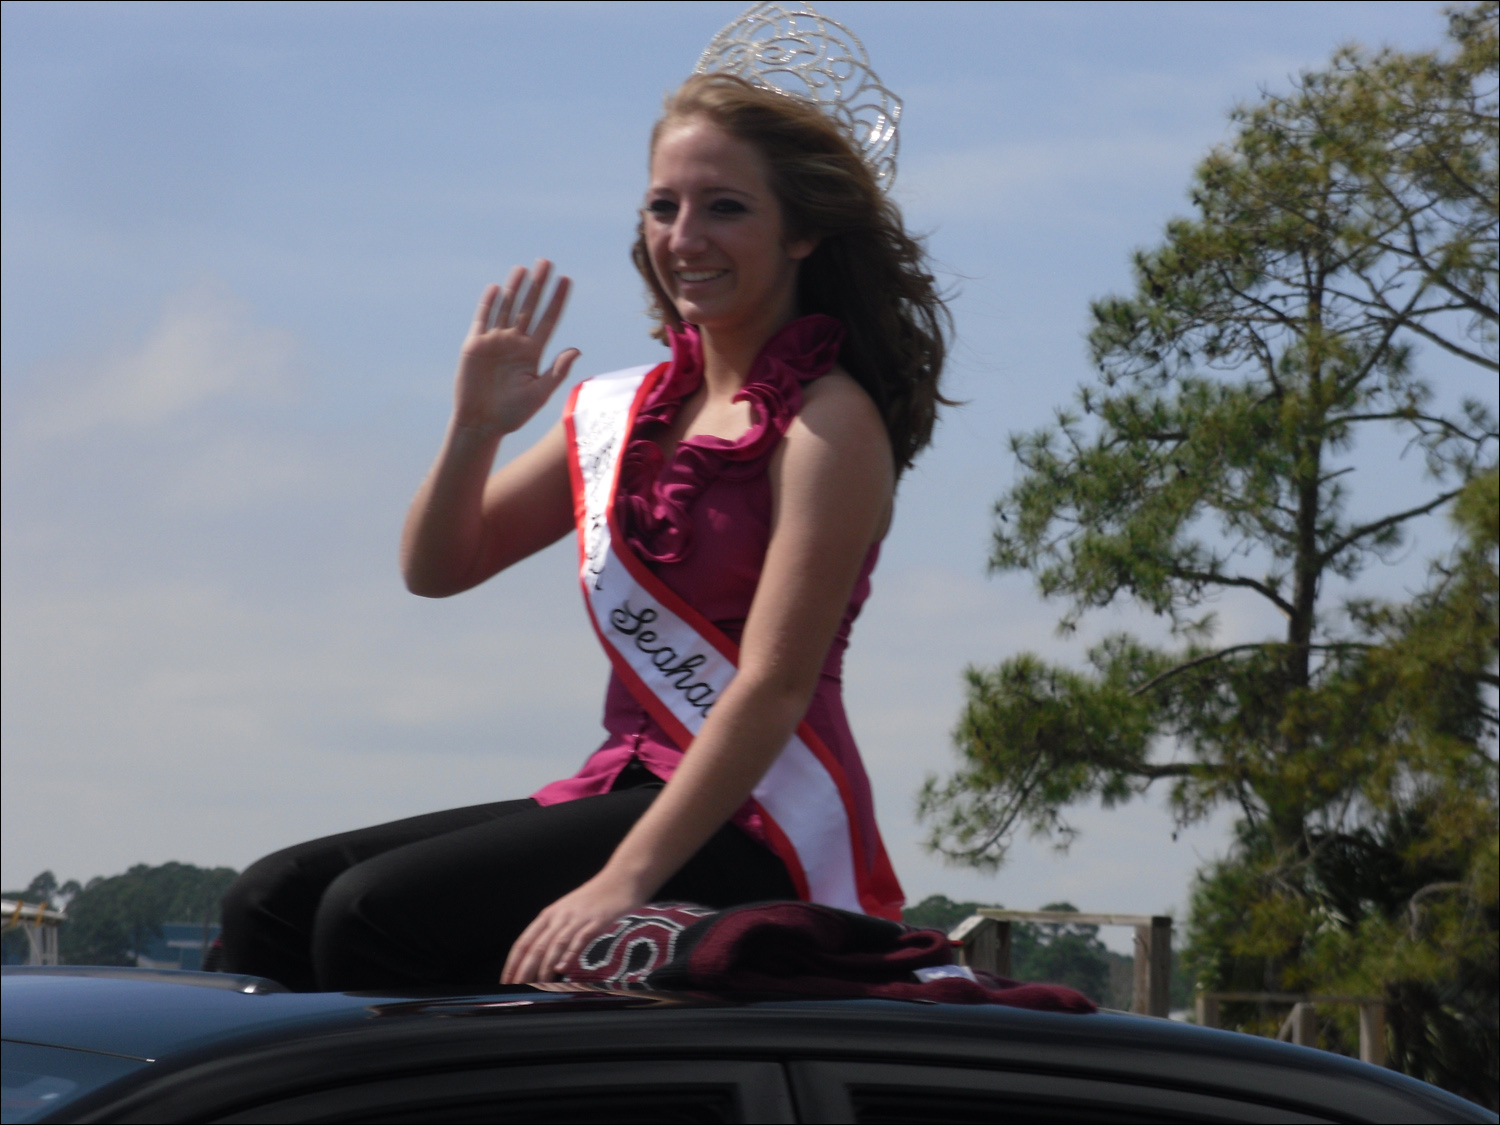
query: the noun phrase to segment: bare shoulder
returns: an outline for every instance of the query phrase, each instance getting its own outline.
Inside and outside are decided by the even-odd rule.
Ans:
[[[805,386],[803,406],[786,435],[786,440],[793,446],[810,442],[828,446],[836,453],[862,461],[872,459],[886,465],[892,464],[892,455],[888,433],[876,405],[867,392],[844,370],[837,367],[826,375]]]
[[[886,427],[872,398],[849,374],[837,368],[805,387],[803,406],[787,432],[770,468],[775,511],[801,513],[820,536],[846,537],[862,551],[868,543],[883,536],[889,523],[896,476],[892,449]]]

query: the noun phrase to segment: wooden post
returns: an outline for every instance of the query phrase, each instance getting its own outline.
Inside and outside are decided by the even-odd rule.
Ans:
[[[1172,960],[1171,941],[1172,919],[1165,916],[1153,916],[1150,929],[1149,1015],[1168,1019],[1170,1011],[1170,991]]]
[[[998,959],[998,924],[993,920],[985,919],[972,931],[964,946],[965,962],[969,967],[995,973]]]
[[[1296,1017],[1295,1004],[1293,1011],[1289,1012],[1287,1016],[1279,1028],[1274,1038],[1278,1041],[1291,1042],[1293,1038],[1293,1031]]]
[[[1200,992],[1195,999],[1195,1018],[1198,1025],[1204,1027],[1215,1028],[1219,1027],[1219,1016],[1220,1002],[1218,998]]]
[[[1316,1047],[1316,1026],[1314,1005],[1308,1001],[1294,1004],[1290,1018],[1291,1025],[1291,1040],[1294,1044],[1311,1047]]]
[[[1168,1018],[1170,1006],[1171,950],[1171,918],[1164,916],[1154,916],[1147,925],[1135,926],[1133,990],[1131,1012],[1162,1018]]]
[[[1135,926],[1134,934],[1133,981],[1131,1011],[1138,1014],[1148,1014],[1150,995],[1150,958],[1151,926]]]
[[[952,931],[951,937],[960,942],[959,962],[971,968],[989,972],[1002,977],[1009,977],[1011,970],[1011,922],[976,916],[967,919]]]
[[[1384,1001],[1364,1002],[1359,1005],[1360,1053],[1361,1061],[1377,1066],[1386,1066],[1386,1016]]]
[[[999,977],[1008,978],[1012,977],[1012,923],[1004,920],[995,920],[995,967],[993,971]]]

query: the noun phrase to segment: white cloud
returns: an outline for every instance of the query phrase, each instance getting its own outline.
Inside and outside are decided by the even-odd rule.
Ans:
[[[1177,193],[1206,149],[1200,139],[1166,134],[1138,133],[1125,136],[1018,141],[949,151],[905,172],[900,193],[945,220],[1033,217],[1050,213],[1058,218],[1057,205],[1067,200],[1093,199],[1096,194],[1168,181]]]
[[[162,488],[159,501],[163,510],[190,513],[226,512],[271,503],[302,503],[348,492],[356,474],[349,464],[334,457],[302,448],[285,437],[222,431],[189,456]]]
[[[140,344],[90,361],[70,364],[49,373],[49,382],[60,388],[34,405],[19,424],[19,435],[34,439],[75,437],[106,427],[145,427],[166,424],[210,400],[232,396],[261,396],[285,387],[295,352],[293,338],[283,330],[254,323],[249,306],[217,282],[205,281],[166,298],[160,317]]]

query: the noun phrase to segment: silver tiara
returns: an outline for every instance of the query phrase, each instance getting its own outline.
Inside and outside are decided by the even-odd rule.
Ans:
[[[899,123],[902,101],[881,84],[858,37],[844,25],[815,11],[810,3],[790,4],[756,3],[716,34],[697,62],[694,73],[723,73],[816,104],[844,128],[873,170],[877,183],[886,191],[895,180]]]

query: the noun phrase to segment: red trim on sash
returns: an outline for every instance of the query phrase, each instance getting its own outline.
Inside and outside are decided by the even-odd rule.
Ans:
[[[583,385],[581,381],[570,393],[566,402],[563,415],[569,476],[572,496],[575,529],[582,529],[585,517],[585,488],[579,459],[576,455],[577,446],[574,413],[577,400]],[[585,543],[582,534],[577,534],[580,574],[585,560]]]
[[[792,881],[798,897],[803,901],[811,901],[810,885],[795,846],[772,817],[756,802],[752,802],[761,815],[762,827],[772,850],[782,861]],[[856,877],[856,889],[861,881]]]
[[[856,892],[867,914],[900,921],[903,895],[877,829],[871,850],[866,849],[863,826],[852,800],[848,779],[842,765],[804,719],[795,731],[833,780],[850,828]],[[644,376],[629,410],[621,436],[606,508],[611,547],[633,578],[737,667],[740,651],[735,643],[652,573],[631,550],[617,523],[615,500],[628,443],[640,408],[669,365],[663,362]],[[588,616],[613,667],[637,702],[660,724],[685,754],[694,736],[639,677],[601,631],[592,609]],[[578,457],[573,412],[582,383],[570,395],[564,413],[570,478],[574,500],[575,527],[579,528],[580,573],[585,549],[582,530],[585,516],[584,483]],[[771,848],[785,864],[802,900],[809,900],[808,882],[794,845],[763,807],[757,803]]]

